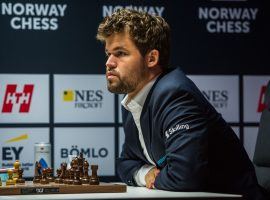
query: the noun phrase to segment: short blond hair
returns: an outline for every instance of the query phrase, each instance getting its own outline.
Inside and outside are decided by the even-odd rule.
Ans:
[[[119,9],[110,16],[105,17],[103,21],[99,24],[97,35],[97,39],[105,43],[105,39],[113,34],[117,33],[121,33],[127,31],[131,37],[133,41],[139,50],[142,56],[146,56],[146,53],[154,49],[159,50],[159,65],[164,69],[168,68],[169,63],[170,51],[170,28],[168,24],[162,17],[150,15],[150,14],[133,10],[125,9]]]

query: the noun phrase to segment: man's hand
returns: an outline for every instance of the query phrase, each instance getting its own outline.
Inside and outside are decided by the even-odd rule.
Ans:
[[[158,175],[160,171],[160,170],[155,167],[150,170],[149,171],[146,175],[145,178],[146,186],[148,189],[152,189],[154,188],[154,184],[155,180]]]

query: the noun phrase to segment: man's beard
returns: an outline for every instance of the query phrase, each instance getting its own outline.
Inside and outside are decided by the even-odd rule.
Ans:
[[[138,84],[138,81],[133,80],[123,81],[120,79],[118,79],[118,82],[115,82],[107,80],[107,87],[110,92],[118,94],[127,94],[133,92],[136,88]]]
[[[120,76],[118,73],[117,80],[112,81],[108,80],[107,81],[107,87],[110,92],[118,94],[127,94],[132,92],[136,90],[137,86],[146,78],[146,69],[144,68],[140,68],[142,69],[138,72],[134,72],[137,74],[132,74],[126,77],[120,78]]]

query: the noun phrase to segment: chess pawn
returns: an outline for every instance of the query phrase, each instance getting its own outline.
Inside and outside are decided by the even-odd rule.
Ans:
[[[49,182],[47,178],[47,169],[43,169],[42,172],[42,179],[40,181],[41,184],[48,184]]]
[[[22,178],[23,172],[24,170],[20,168],[19,170],[18,168],[18,174],[19,176],[16,182],[18,184],[25,184],[25,179]]]
[[[57,169],[56,171],[57,175],[57,177],[54,181],[54,182],[59,184],[63,183],[63,179],[60,177],[62,172],[61,169]]]
[[[81,180],[82,180],[82,184],[89,184],[89,177],[88,172],[89,164],[86,159],[83,164],[84,172],[84,174]]]
[[[7,174],[8,172],[8,180],[6,181],[6,185],[15,185],[16,182],[13,180],[13,170],[12,169],[8,169]]]
[[[80,179],[80,170],[77,168],[74,172],[74,179],[73,184],[76,185],[81,185],[82,183]]]
[[[70,183],[69,182],[70,174],[70,170],[71,169],[65,171],[65,178],[63,179],[63,183],[66,184]]]
[[[70,168],[69,171],[69,181],[68,179],[67,184],[73,184],[74,180],[74,174],[75,176],[74,172],[75,174],[75,169],[74,168]]]
[[[98,165],[91,165],[92,174],[90,178],[90,185],[99,185],[99,179],[97,175]]]
[[[13,176],[13,180],[16,182],[19,177],[18,173],[19,167],[20,169],[20,164],[19,160],[16,160],[13,165],[14,167]]]
[[[47,178],[49,182],[54,182],[53,171],[53,169],[51,168],[47,168]]]
[[[33,182],[34,184],[39,183],[40,183],[41,177],[41,164],[37,161],[36,160],[35,167],[35,172]]]

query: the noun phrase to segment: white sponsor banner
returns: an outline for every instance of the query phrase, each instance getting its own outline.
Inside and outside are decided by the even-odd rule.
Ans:
[[[239,80],[238,76],[229,75],[223,76],[225,75],[191,75],[187,77],[189,77],[196,85],[201,91],[209,102],[213,105],[218,112],[221,113],[224,119],[229,122],[239,122]]]
[[[81,151],[84,157],[89,163],[91,165],[95,164],[99,167],[98,171],[98,175],[107,176],[115,176],[115,139],[114,128],[84,128],[81,127],[77,128],[54,128],[54,143],[55,147],[54,156],[54,167],[59,169],[62,162],[69,162],[68,155],[78,155]]]
[[[35,74],[31,75],[25,74],[0,74],[0,123],[49,123],[49,75],[41,75]]]
[[[243,80],[244,82],[243,87],[244,95],[243,93],[244,109],[244,122],[259,122],[262,110],[263,110],[264,99],[265,95],[265,91],[268,81],[270,81],[270,76],[244,76]]]
[[[118,147],[119,153],[119,158],[120,156],[122,151],[123,143],[124,145],[125,136],[123,127],[119,127],[119,149]]]
[[[9,168],[13,167],[15,160],[20,160],[21,166],[24,170],[23,176],[29,177],[34,175],[34,144],[40,142],[49,142],[49,128],[0,128],[0,145],[1,163],[0,168]]]
[[[59,123],[68,123],[70,122],[79,123],[104,122],[102,123],[114,122],[114,95],[107,90],[106,79],[104,75],[54,75],[54,108],[55,112],[54,118],[54,122]]]
[[[253,160],[253,156],[254,156],[255,149],[258,133],[258,127],[244,127],[244,138],[243,143],[246,150],[250,159]]]

